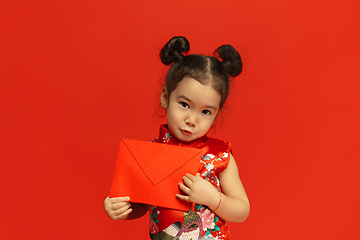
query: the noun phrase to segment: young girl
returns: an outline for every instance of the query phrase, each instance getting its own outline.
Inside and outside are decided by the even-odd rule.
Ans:
[[[242,70],[242,62],[239,54],[231,45],[220,46],[215,52],[216,57],[191,54],[184,57],[183,53],[189,52],[189,42],[183,37],[174,37],[163,47],[160,53],[161,62],[167,65],[172,65],[168,72],[166,83],[161,92],[161,106],[166,109],[167,124],[160,127],[160,134],[153,142],[203,149],[204,154],[199,164],[199,170],[196,175],[186,174],[178,185],[184,194],[175,197],[192,203],[188,213],[176,210],[136,203],[130,203],[130,197],[106,198],[104,202],[104,208],[109,217],[114,220],[119,219],[125,220],[139,218],[149,211],[150,221],[150,236],[152,240],[173,239],[229,239],[230,236],[226,222],[243,222],[249,214],[249,201],[239,177],[237,165],[231,153],[231,148],[228,142],[207,136],[207,132],[214,122],[217,116],[223,107],[229,91],[229,76],[234,77],[240,74]]]

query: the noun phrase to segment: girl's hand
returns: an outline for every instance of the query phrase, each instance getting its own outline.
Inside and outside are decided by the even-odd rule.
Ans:
[[[107,197],[104,201],[104,208],[108,216],[113,220],[122,219],[126,219],[127,217],[132,211],[129,197],[119,197],[113,198]]]
[[[179,186],[182,191],[188,195],[186,196],[178,194],[176,195],[179,199],[200,204],[206,205],[212,209],[216,208],[220,200],[220,196],[219,193],[212,184],[201,177],[199,172],[195,176],[190,174],[186,174],[183,178],[185,185],[180,181]]]

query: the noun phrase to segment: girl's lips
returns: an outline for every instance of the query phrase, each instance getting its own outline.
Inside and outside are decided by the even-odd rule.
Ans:
[[[185,130],[180,130],[182,134],[187,135],[185,136],[189,136],[193,133],[192,132]]]

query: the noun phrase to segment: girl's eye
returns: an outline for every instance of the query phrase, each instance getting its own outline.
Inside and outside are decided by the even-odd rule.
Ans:
[[[206,115],[211,115],[211,112],[208,110],[203,110],[202,113]]]
[[[185,102],[180,102],[179,104],[183,107],[185,108],[189,108],[189,105]]]

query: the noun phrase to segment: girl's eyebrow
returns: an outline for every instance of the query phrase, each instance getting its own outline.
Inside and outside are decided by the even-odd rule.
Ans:
[[[190,99],[182,95],[178,96],[178,98],[181,98],[189,102],[192,102]]]
[[[217,108],[214,106],[208,105],[210,106],[206,106],[206,108],[209,108],[213,110],[213,111],[217,111]]]
[[[181,95],[177,97],[185,100],[191,103],[192,103],[194,102],[190,99],[182,95]],[[211,105],[207,105],[206,108],[209,108],[213,110],[213,111],[217,111],[217,107]]]

